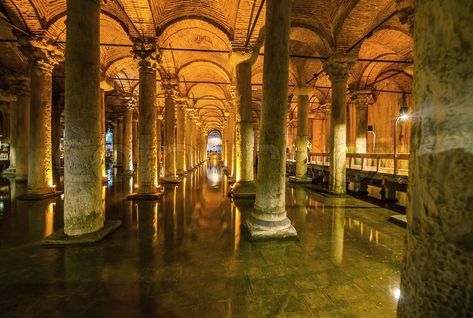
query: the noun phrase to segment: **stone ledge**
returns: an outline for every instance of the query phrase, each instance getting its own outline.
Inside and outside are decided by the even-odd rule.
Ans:
[[[308,177],[306,177],[301,178],[294,176],[290,176],[289,178],[289,182],[294,183],[312,183],[312,178]]]
[[[230,196],[235,199],[255,199],[256,195],[256,183],[254,182],[248,181],[250,182],[238,182],[234,184],[230,191]]]
[[[176,176],[177,177],[165,177],[161,179],[161,183],[166,184],[177,184],[181,182],[182,180],[182,179]]]
[[[405,228],[407,227],[407,216],[402,214],[396,214],[398,215],[393,215],[389,217],[388,221],[392,223],[402,227]]]
[[[92,244],[101,241],[105,237],[111,233],[120,226],[122,222],[118,220],[113,220],[111,221],[106,221],[103,228],[95,232],[82,235],[74,236],[69,236],[64,233],[64,229],[59,230],[42,240],[42,246],[60,246],[75,245]]]
[[[52,192],[44,194],[23,194],[17,197],[17,199],[21,200],[30,201],[34,201],[43,200],[58,196],[62,195],[64,193],[61,191],[56,191]]]
[[[155,193],[149,193],[143,194],[137,193],[133,193],[127,196],[127,200],[137,201],[142,200],[157,200],[161,198],[165,192],[162,190]]]

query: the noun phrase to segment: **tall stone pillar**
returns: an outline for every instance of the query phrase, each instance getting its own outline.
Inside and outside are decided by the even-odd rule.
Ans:
[[[169,183],[179,183],[180,181],[176,174],[176,121],[175,98],[177,94],[177,85],[170,82],[163,82],[163,89],[165,92],[165,108],[164,121],[165,119],[164,128],[164,153],[165,175],[162,182]]]
[[[117,147],[118,141],[118,132],[117,134],[118,128],[118,116],[116,116],[115,120],[112,124],[113,141],[112,148],[112,165],[115,166],[117,165],[118,159],[118,151]]]
[[[163,165],[162,157],[162,142],[163,144],[162,135],[162,129],[164,116],[161,111],[158,111],[157,114],[156,128],[157,132],[157,170],[158,178],[161,178],[162,169]]]
[[[372,92],[371,90],[358,90],[351,93],[351,99],[354,103],[356,108],[356,128],[355,151],[357,153],[367,153],[367,137],[368,115],[368,107],[374,102]]]
[[[235,173],[235,109],[234,107],[231,109],[229,109],[229,114],[227,123],[228,129],[228,142],[227,140],[228,146],[227,173],[227,174],[229,178],[229,182],[233,182],[234,181]]]
[[[286,130],[288,94],[289,46],[289,39],[291,0],[267,0],[266,5],[265,48],[265,55],[263,71],[263,106],[261,122],[261,138],[260,155],[258,163],[258,172],[256,197],[254,210],[246,223],[247,228],[251,239],[270,238],[280,238],[293,237],[297,235],[296,231],[287,217],[285,207]]]
[[[353,55],[334,54],[325,61],[324,68],[332,83],[332,98],[331,121],[330,164],[329,187],[329,191],[335,194],[346,194],[346,163],[347,143],[346,139],[347,135],[347,111],[346,96],[348,75],[356,59]]]
[[[186,169],[190,172],[193,168],[193,150],[192,137],[193,133],[192,120],[193,113],[192,115],[193,110],[190,109],[186,111],[185,118],[186,128],[185,139],[185,143]]]
[[[139,146],[138,148],[139,142],[138,119],[133,116],[132,129],[132,153],[133,171],[134,169],[134,172],[138,165],[139,155]],[[159,142],[158,144],[158,153],[159,151]],[[157,134],[160,132],[157,129]],[[159,152],[158,154],[158,161],[159,159]],[[157,137],[157,138],[161,137],[157,135]]]
[[[260,136],[260,131],[259,127],[255,125],[254,128],[254,146],[253,155],[254,165],[255,167],[258,159],[258,155],[260,142],[259,140]]]
[[[95,0],[86,0],[84,1],[67,1],[67,20],[65,86],[65,137],[64,154],[65,159],[64,172],[64,233],[69,236],[77,236],[98,231],[104,227],[104,211],[102,195],[102,158],[100,90],[100,2]]]
[[[15,168],[15,174],[14,176],[16,181],[26,181],[28,173],[29,124],[30,113],[30,79],[27,77],[18,77],[10,79],[10,89],[17,97],[16,106],[16,123],[15,127],[16,131],[16,148],[15,153],[16,157]]]
[[[294,93],[298,98],[298,107],[296,147],[297,147],[296,154],[296,175],[294,178],[290,177],[290,181],[297,182],[310,182],[313,180],[307,176],[308,160],[307,148],[308,134],[308,120],[309,102],[310,88],[306,87],[297,87]]]
[[[246,50],[234,49],[231,56],[230,61],[235,65],[236,71],[236,83],[235,98],[237,109],[237,127],[236,132],[237,134],[236,147],[237,158],[236,163],[236,182],[231,190],[233,198],[254,198],[256,194],[256,186],[254,178],[253,152],[254,142],[254,136],[252,118],[252,104],[251,69],[251,65],[255,62],[258,55],[258,50],[250,51]]]
[[[410,155],[408,192],[410,199],[407,212],[407,232],[404,251],[405,255],[401,273],[400,297],[397,314],[400,318],[423,317],[469,317],[473,311],[473,127],[473,112],[471,102],[473,98],[473,55],[471,49],[473,45],[473,3],[469,0],[438,0],[434,2],[416,1],[414,21],[414,50],[415,72],[413,90],[413,120]]]
[[[30,61],[30,73],[31,77],[30,90],[30,126],[28,160],[28,171],[27,194],[19,198],[37,200],[60,194],[61,193],[55,191],[55,186],[53,182],[52,165],[51,125],[52,99],[52,73],[54,66],[62,57],[61,53],[53,48],[46,38],[34,38],[27,47],[22,47],[23,52],[27,55]]]
[[[186,159],[185,150],[186,152],[185,141],[186,128],[185,121],[185,106],[186,102],[181,100],[180,99],[177,103],[176,120],[177,118],[176,125],[176,172],[178,175],[182,175],[186,173]]]
[[[123,166],[122,170],[124,175],[132,175],[133,173],[133,115],[135,104],[135,98],[125,98],[123,102],[124,113],[123,128]]]
[[[1,174],[5,177],[14,177],[16,173],[16,158],[17,136],[17,114],[18,112],[17,101],[10,101],[9,104],[9,122],[10,140],[9,167]]]
[[[116,134],[116,146],[117,158],[115,167],[117,167],[117,171],[121,173],[123,165],[123,143],[124,131],[123,120],[124,118],[123,113],[117,113],[116,133],[114,130],[114,134]]]
[[[137,175],[138,181],[138,188],[137,193],[127,197],[130,199],[158,199],[163,193],[158,191],[157,157],[158,153],[157,148],[157,140],[156,121],[157,117],[156,98],[156,70],[158,58],[154,39],[150,39],[145,42],[135,43],[134,52],[135,56],[139,61],[139,68],[140,72],[139,83],[139,102],[138,107],[139,119],[139,158]]]
[[[54,184],[59,185],[60,181],[61,160],[60,155],[60,148],[61,138],[63,127],[61,121],[61,115],[63,111],[64,101],[64,96],[59,96],[57,100],[53,103],[52,114],[52,137],[51,135],[52,143],[52,158],[53,174],[53,178]]]

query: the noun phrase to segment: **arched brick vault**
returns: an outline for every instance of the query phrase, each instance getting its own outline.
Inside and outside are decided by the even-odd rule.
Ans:
[[[264,4],[261,8],[261,14],[255,23],[262,0],[113,0],[102,5],[101,20],[101,42],[113,45],[101,47],[101,61],[103,73],[114,81],[118,95],[137,94],[138,66],[131,54],[132,38],[155,38],[161,50],[162,60],[158,81],[167,73],[176,75],[179,80],[181,94],[187,94],[196,100],[196,108],[201,107],[198,114],[208,125],[217,123],[215,113],[202,106],[212,105],[221,110],[225,109],[231,98],[229,83],[235,83],[234,70],[229,61],[229,53],[232,47],[261,44],[260,53],[264,55]],[[294,0],[293,4],[290,37],[290,54],[295,55],[316,56],[322,59],[307,59],[292,57],[290,61],[290,95],[294,86],[308,83],[315,88],[315,95],[311,97],[311,109],[330,100],[330,80],[322,71],[323,59],[337,51],[345,51],[349,49],[361,59],[412,60],[412,38],[407,27],[399,22],[399,17],[395,16],[380,24],[397,9],[395,0]],[[66,0],[0,0],[0,14],[18,29],[31,33],[46,34],[64,48],[65,36]],[[396,87],[401,91],[411,91],[413,69],[411,64],[389,63],[378,63],[370,61],[358,61],[351,72],[349,80],[350,89],[369,87],[379,90]],[[0,56],[0,73],[25,73],[28,60],[19,52],[16,42],[0,42],[0,49],[5,53]],[[262,96],[263,65],[264,57],[260,54],[252,69],[253,94],[254,108],[260,107]],[[15,41],[16,36],[8,24],[0,22],[0,38]],[[170,48],[188,48],[196,50],[212,50],[220,52],[184,51],[171,51]],[[296,112],[297,98],[291,97],[290,110]],[[58,67],[54,74],[60,77],[63,67]],[[162,94],[159,94],[158,104],[162,104]],[[368,38],[363,38],[380,25]],[[210,116],[213,120],[206,120],[204,116]],[[249,31],[253,26],[254,31],[249,35]],[[320,75],[314,80],[314,74]]]

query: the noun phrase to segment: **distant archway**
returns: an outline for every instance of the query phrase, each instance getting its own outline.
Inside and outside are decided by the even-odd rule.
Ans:
[[[222,150],[222,136],[219,130],[213,130],[209,132],[207,139],[207,151],[210,157],[215,156],[215,155],[219,157],[221,156]]]

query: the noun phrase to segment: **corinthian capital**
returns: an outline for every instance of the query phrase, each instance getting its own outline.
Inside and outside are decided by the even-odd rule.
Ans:
[[[157,65],[161,60],[161,55],[157,49],[156,40],[153,38],[147,38],[143,39],[133,39],[133,46],[132,53],[135,59],[139,59],[139,64],[142,70],[147,70],[156,69]]]
[[[30,63],[42,69],[47,72],[52,72],[54,65],[58,64],[64,60],[64,54],[55,44],[49,37],[43,34],[37,34],[29,38],[20,36],[18,39],[20,44],[20,49],[23,54],[28,58]]]
[[[347,81],[348,75],[354,65],[357,56],[349,54],[337,53],[328,58],[325,62],[323,66],[325,71],[328,75],[332,83],[337,82],[343,81]]]
[[[12,94],[23,96],[29,95],[30,91],[30,77],[26,76],[11,76],[7,77],[8,82],[9,90]]]
[[[230,65],[231,63],[234,67],[235,66],[242,63],[249,63],[251,66],[255,62],[258,56],[259,52],[260,51],[256,48],[238,47],[233,47],[232,50],[230,57]]]
[[[178,85],[176,81],[171,79],[163,79],[162,82],[162,89],[167,97],[171,97],[174,99],[176,99],[179,95],[179,89]]]
[[[364,89],[362,90],[356,90],[351,93],[351,99],[357,108],[366,108],[370,105],[374,103],[374,100],[372,90],[368,89]]]

